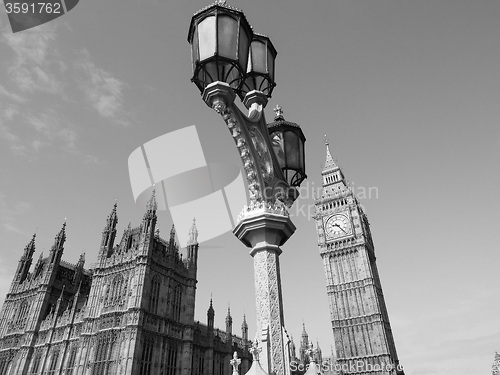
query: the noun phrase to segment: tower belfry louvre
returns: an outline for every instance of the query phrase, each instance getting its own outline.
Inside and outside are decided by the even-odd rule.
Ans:
[[[337,364],[344,374],[371,374],[376,375],[405,374],[400,367],[377,268],[374,247],[367,217],[353,192],[349,187],[342,171],[332,157],[328,140],[325,140],[326,156],[325,165],[322,171],[322,195],[316,199],[316,227],[320,254],[323,260],[330,310],[330,315],[334,338]]]
[[[228,314],[226,330],[214,328],[214,310],[211,299],[206,325],[194,320],[197,274],[198,248],[198,230],[194,220],[189,232],[189,240],[184,258],[175,240],[176,232],[173,226],[168,240],[161,238],[156,226],[156,201],[153,194],[146,207],[146,211],[139,226],[134,228],[129,225],[119,242],[115,244],[118,216],[116,203],[107,218],[95,267],[90,270],[84,268],[85,258],[83,253],[75,265],[62,260],[66,235],[66,222],[60,229],[47,258],[42,253],[30,273],[35,246],[35,235],[23,251],[10,288],[0,312],[0,375],[231,375],[230,360],[236,350],[241,360],[240,368],[246,372],[250,367],[252,356],[249,351],[248,326],[244,320],[240,337],[232,332],[232,317]]]

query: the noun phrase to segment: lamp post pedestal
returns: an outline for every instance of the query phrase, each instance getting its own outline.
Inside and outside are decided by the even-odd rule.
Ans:
[[[283,245],[294,232],[296,228],[290,219],[285,207],[279,204],[261,202],[245,208],[233,232],[245,245],[252,248],[250,254],[254,260],[254,271],[256,298],[257,332],[261,334],[261,341],[263,348],[261,355],[261,363],[268,374],[281,375],[289,375],[289,368],[288,343],[285,339],[284,319],[280,273],[279,256],[282,251],[279,246]]]

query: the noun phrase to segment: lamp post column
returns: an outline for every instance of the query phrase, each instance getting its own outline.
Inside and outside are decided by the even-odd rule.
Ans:
[[[279,247],[286,242],[296,229],[290,219],[286,210],[282,205],[263,202],[252,205],[244,210],[238,223],[232,232],[246,245],[252,248],[250,253],[254,261],[254,270],[256,301],[257,329],[263,348],[261,356],[261,363],[268,374],[283,375],[289,374],[289,361],[284,332],[284,320],[279,258],[282,251]]]

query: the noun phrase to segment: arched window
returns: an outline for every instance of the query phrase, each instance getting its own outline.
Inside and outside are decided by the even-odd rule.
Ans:
[[[71,349],[68,361],[67,363],[65,375],[73,375],[75,368],[77,351],[78,347],[74,346]]]
[[[112,281],[110,286],[108,286],[105,292],[104,305],[107,306],[116,306],[123,305],[126,299],[127,291],[127,286],[122,275],[119,274],[114,277]]]
[[[34,358],[33,364],[31,370],[32,371],[28,374],[34,375],[37,375],[40,368],[41,360],[41,353],[37,353]]]
[[[59,358],[59,349],[57,349],[53,351],[50,364],[49,369],[47,373],[49,375],[54,375],[56,374],[56,370],[60,370],[59,369],[57,365]]]
[[[152,359],[154,343],[154,342],[152,338],[146,338],[144,341],[142,355],[141,360],[140,375],[151,375]]]
[[[26,323],[29,309],[29,302],[26,300],[21,303],[19,310],[18,311],[18,312],[15,324],[19,327],[24,327],[25,323]]]
[[[172,305],[172,311],[173,319],[176,320],[180,320],[181,307],[182,297],[182,287],[181,285],[177,285],[174,290],[173,300]]]
[[[167,354],[166,371],[166,375],[175,375],[176,373],[177,357],[177,343],[171,340],[168,344]]]
[[[109,331],[100,334],[97,339],[97,345],[95,351],[94,361],[93,366],[92,375],[111,375],[111,368],[114,361],[113,352],[115,341],[115,333]]]
[[[157,274],[153,279],[151,285],[151,291],[149,304],[149,308],[150,312],[154,314],[158,314],[159,297],[160,293],[160,289],[161,283],[160,278]]]

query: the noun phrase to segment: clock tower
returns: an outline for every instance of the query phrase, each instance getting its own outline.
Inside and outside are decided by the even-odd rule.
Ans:
[[[327,284],[327,288],[337,361],[337,367],[344,374],[405,375],[399,363],[376,264],[374,248],[367,218],[354,194],[347,184],[340,168],[334,161],[330,152],[328,141],[326,139],[326,160],[322,175],[323,194],[316,199],[316,226],[320,254],[323,260]]]

